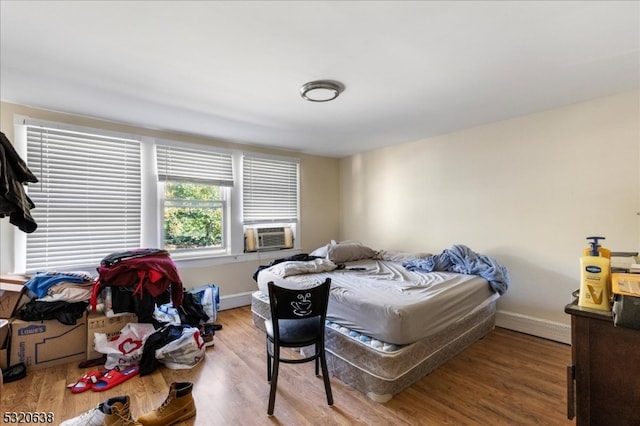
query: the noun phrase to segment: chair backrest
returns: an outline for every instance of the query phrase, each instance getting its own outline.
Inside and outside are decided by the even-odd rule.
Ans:
[[[328,304],[331,279],[327,278],[324,282],[314,287],[306,289],[289,289],[278,286],[271,282],[268,283],[270,306],[272,319],[276,320],[281,319],[291,320],[296,319],[306,319],[316,317],[320,317],[321,323],[324,324]]]

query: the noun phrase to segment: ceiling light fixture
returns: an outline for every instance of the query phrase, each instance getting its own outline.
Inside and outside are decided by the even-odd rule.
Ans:
[[[344,90],[344,86],[338,82],[327,80],[318,80],[306,83],[301,87],[300,92],[303,99],[314,102],[325,102],[330,101],[338,97],[340,93]]]

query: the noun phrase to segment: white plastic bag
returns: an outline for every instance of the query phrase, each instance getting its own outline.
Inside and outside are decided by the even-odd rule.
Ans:
[[[177,325],[181,325],[181,321],[178,309],[174,308],[172,303],[168,303],[155,307],[153,315],[154,319],[163,324]]]
[[[103,333],[95,333],[95,341],[94,345],[96,351],[107,355],[107,359],[105,363],[105,368],[112,369],[118,366],[121,367],[131,366],[140,364],[145,342],[148,337],[156,331],[152,324],[142,323],[128,323],[123,328],[119,336],[115,339],[109,340],[107,334]]]
[[[192,327],[185,327],[180,337],[170,342],[166,345],[156,350],[155,355],[156,359],[164,364],[168,368],[176,370],[179,369],[188,369],[192,368],[200,362],[205,357],[205,344],[198,328]]]
[[[211,324],[215,323],[219,306],[219,289],[217,285],[213,284],[207,284],[187,291],[193,295],[194,300],[201,304],[205,313],[209,316],[208,323]]]

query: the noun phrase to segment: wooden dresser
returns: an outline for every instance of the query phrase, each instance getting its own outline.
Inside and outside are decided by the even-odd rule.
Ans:
[[[576,418],[576,425],[640,425],[640,330],[618,327],[614,327],[612,313],[582,308],[575,302],[565,306],[565,312],[571,315],[572,337],[572,359],[567,368],[568,404],[568,419]]]

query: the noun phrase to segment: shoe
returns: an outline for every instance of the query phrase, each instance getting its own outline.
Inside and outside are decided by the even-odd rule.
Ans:
[[[103,409],[103,403],[100,403],[99,405],[92,409],[84,413],[79,416],[65,421],[60,424],[60,426],[102,426],[105,416]]]
[[[139,364],[121,369],[117,367],[110,370],[106,370],[100,378],[91,385],[91,389],[96,392],[104,391],[112,388],[138,374],[140,370]]]
[[[213,326],[208,324],[205,324],[200,326],[200,333],[205,345],[205,347],[209,347],[214,346],[214,339],[215,331]]]
[[[22,379],[26,377],[26,365],[23,363],[19,363],[12,366],[10,366],[5,370],[2,371],[2,380],[4,384],[16,381]]]
[[[103,409],[105,416],[102,424],[105,426],[143,426],[133,419],[130,412],[130,397],[125,395],[111,398],[104,402]]]
[[[74,384],[66,385],[72,393],[81,393],[91,389],[94,384],[98,382],[109,370],[103,370],[101,371],[95,370],[86,373]]]
[[[175,382],[170,385],[169,394],[160,407],[155,410],[138,417],[137,421],[144,426],[169,426],[192,417],[196,415],[196,409],[192,394],[193,384],[189,382]]]

